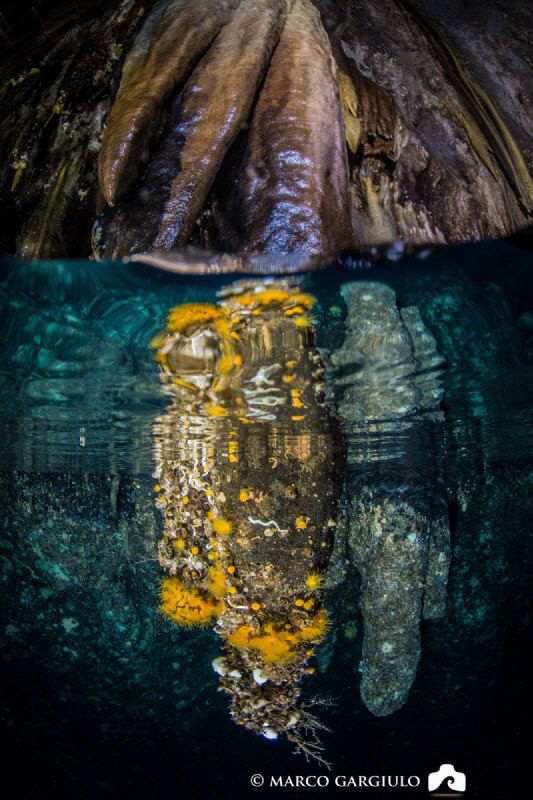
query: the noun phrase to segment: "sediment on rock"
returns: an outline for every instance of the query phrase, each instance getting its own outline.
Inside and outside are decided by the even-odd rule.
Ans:
[[[348,308],[345,341],[330,357],[339,374],[330,398],[335,404],[347,442],[348,469],[345,482],[347,542],[361,580],[360,607],[364,624],[361,667],[361,698],[369,710],[378,716],[390,715],[406,702],[416,674],[421,652],[420,620],[441,618],[446,609],[446,589],[451,554],[448,512],[438,457],[442,391],[440,383],[443,361],[432,334],[422,321],[418,307],[397,308],[395,292],[383,283],[361,281],[344,285],[342,292]],[[423,468],[419,468],[421,452],[425,454]]]

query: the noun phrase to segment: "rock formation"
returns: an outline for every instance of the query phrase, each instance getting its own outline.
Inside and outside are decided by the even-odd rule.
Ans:
[[[0,68],[0,184],[3,225],[1,248],[27,257],[88,256],[95,217],[94,249],[98,258],[119,257],[134,251],[194,244],[214,249],[323,252],[402,240],[413,243],[451,242],[506,235],[529,224],[532,206],[529,64],[526,37],[531,20],[519,2],[455,4],[453,15],[432,0],[352,0],[348,3],[337,0],[187,1],[93,0],[82,8],[43,0],[37,12],[22,17],[14,3],[0,20],[6,55]]]

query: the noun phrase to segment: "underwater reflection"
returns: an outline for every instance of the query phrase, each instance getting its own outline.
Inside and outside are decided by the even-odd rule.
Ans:
[[[239,281],[220,293],[218,304],[190,303],[173,308],[166,329],[154,341],[161,380],[172,402],[153,424],[157,502],[165,522],[158,556],[166,574],[161,587],[161,611],[179,626],[213,625],[225,653],[213,662],[222,689],[230,695],[233,720],[270,740],[284,733],[300,752],[324,761],[319,733],[323,725],[300,699],[302,679],[316,671],[310,661],[330,624],[321,602],[327,576],[342,574],[338,562],[348,556],[360,574],[360,606],[364,621],[361,696],[368,709],[381,717],[404,705],[414,679],[420,655],[420,620],[443,616],[450,555],[450,540],[446,498],[439,465],[443,360],[416,307],[398,309],[394,291],[380,282],[345,283],[342,293],[347,309],[344,340],[333,353],[317,353],[310,313],[315,299],[286,280]],[[337,523],[339,500],[344,485],[345,526]],[[422,471],[409,453],[422,449],[425,455]],[[324,358],[329,363],[328,386],[324,383]]]
[[[310,663],[316,645],[323,639],[329,624],[327,612],[321,605],[321,592],[332,546],[343,468],[338,426],[323,400],[323,367],[313,342],[314,333],[309,314],[315,299],[282,280],[271,282],[237,282],[222,293],[217,304],[184,304],[170,311],[167,329],[155,340],[162,381],[172,401],[154,425],[157,503],[165,520],[159,560],[167,575],[161,586],[161,611],[181,626],[212,624],[222,643],[224,654],[213,662],[222,689],[231,696],[231,716],[239,724],[272,740],[282,733],[304,754],[323,760],[319,732],[323,725],[299,698],[302,679],[316,670]]]

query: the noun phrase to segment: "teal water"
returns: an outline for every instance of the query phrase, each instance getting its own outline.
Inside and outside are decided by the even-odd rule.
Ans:
[[[8,442],[1,455],[1,467],[37,471],[103,472],[120,468],[128,474],[144,475],[151,465],[151,450],[146,446],[153,417],[167,402],[157,377],[158,371],[149,342],[164,328],[168,309],[185,302],[215,302],[220,288],[231,283],[231,278],[176,276],[139,264],[72,261],[29,264],[4,260],[1,290],[3,354],[1,362],[0,433]],[[348,281],[380,281],[395,290],[399,306],[418,306],[446,363],[442,378],[448,435],[453,438],[453,462],[478,458],[485,461],[531,457],[530,352],[533,321],[531,306],[530,255],[503,243],[441,250],[426,260],[403,261],[389,266],[325,272],[299,276],[297,282],[319,299],[313,313],[319,348],[333,350],[342,337],[346,306],[339,290]]]
[[[173,275],[141,264],[78,262],[24,263],[5,258],[1,265],[0,456],[3,532],[3,696],[9,759],[16,770],[30,758],[35,773],[15,780],[19,797],[164,797],[179,784],[183,796],[248,796],[250,774],[322,774],[325,768],[292,755],[288,742],[264,740],[234,726],[210,665],[218,653],[217,635],[208,630],[182,631],[157,613],[160,572],[156,553],[163,523],[153,498],[153,424],[170,404],[150,342],[164,328],[168,310],[181,303],[216,302],[221,290],[243,276],[206,277]],[[466,773],[471,797],[506,797],[524,747],[521,740],[527,719],[523,703],[528,677],[523,655],[530,632],[530,607],[533,320],[530,254],[503,242],[441,249],[426,258],[298,275],[297,284],[318,300],[312,312],[317,347],[325,365],[325,399],[344,433],[337,446],[345,458],[343,513],[349,516],[353,497],[370,485],[389,496],[408,491],[426,498],[437,486],[449,513],[452,551],[444,617],[422,623],[422,660],[405,706],[389,716],[375,717],[360,700],[362,636],[360,565],[338,555],[325,600],[334,623],[318,654],[315,679],[304,688],[304,695],[331,694],[337,704],[325,711],[327,756],[334,774],[406,774],[423,776],[448,761]],[[401,316],[410,333],[408,356],[397,347],[396,332],[383,328],[392,307],[418,310]],[[383,298],[383,317],[364,312],[365,295]],[[374,285],[369,290],[345,289],[351,284]],[[373,797],[389,797],[392,790],[374,790]],[[427,794],[423,785],[403,797]],[[287,790],[287,796],[304,796],[304,790]]]

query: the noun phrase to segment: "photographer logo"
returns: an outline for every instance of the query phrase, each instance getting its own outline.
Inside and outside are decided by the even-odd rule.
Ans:
[[[465,792],[466,788],[466,778],[465,774],[456,770],[452,764],[442,764],[437,771],[429,774],[428,779],[428,790],[431,792],[438,792],[438,796],[451,796]],[[450,790],[448,793],[446,790]]]

